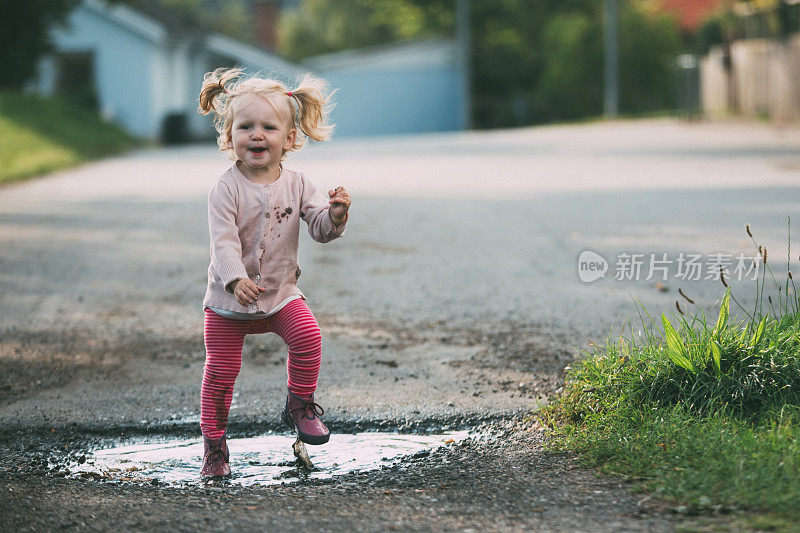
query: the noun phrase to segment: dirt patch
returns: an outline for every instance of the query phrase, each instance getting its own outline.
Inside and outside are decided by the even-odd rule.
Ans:
[[[151,433],[197,436],[196,422],[158,423],[159,415],[147,410],[142,412],[151,422],[124,426],[86,419],[75,425],[57,424],[37,425],[28,417],[0,430],[0,447],[6,460],[0,468],[0,510],[8,527],[21,530],[62,529],[247,529],[273,530],[302,527],[324,530],[525,530],[558,531],[580,529],[590,522],[594,531],[672,530],[671,518],[651,502],[641,503],[626,484],[576,467],[572,457],[545,452],[542,431],[532,417],[487,415],[486,423],[473,415],[463,416],[459,406],[449,403],[441,410],[373,420],[366,411],[354,416],[342,409],[330,425],[334,432],[355,432],[370,429],[416,432],[482,426],[480,430],[492,438],[470,440],[372,472],[350,474],[329,480],[253,488],[223,486],[179,489],[155,485],[110,484],[90,479],[67,479],[57,474],[56,464],[66,459],[76,460],[104,439]],[[466,354],[437,360],[436,365],[454,370],[450,391],[473,400],[472,396],[499,397],[505,392],[522,400],[519,407],[535,405],[528,398],[545,399],[557,386],[563,366],[574,358],[563,337],[537,324],[504,323],[479,330],[449,328],[446,320],[405,325],[354,320],[350,317],[318,316],[326,336],[351,350],[349,368],[358,368],[373,381],[383,376],[388,382],[424,388],[430,380],[415,359],[431,353]],[[39,331],[16,329],[0,341],[0,367],[8,371],[8,383],[42,383],[4,392],[6,400],[35,394],[43,388],[65,387],[70,381],[105,372],[144,367],[168,370],[203,361],[202,334],[167,335],[149,330],[86,323],[86,329],[65,327]],[[278,336],[247,337],[243,360],[257,366],[285,364],[285,348]],[[279,428],[238,414],[228,428],[232,436]],[[121,392],[137,400],[141,377]],[[192,386],[186,391],[193,399],[197,392]]]
[[[36,329],[13,327],[0,332],[0,403],[7,403],[30,397],[47,390],[64,387],[78,380],[98,380],[110,377],[119,378],[121,370],[128,363],[144,360],[188,363],[205,360],[202,338],[155,335],[150,332],[118,328],[101,328],[94,324],[86,324],[84,328],[65,326]]]
[[[499,363],[510,369],[521,372],[533,372],[556,376],[560,375],[565,367],[580,356],[574,345],[574,335],[540,324],[506,321],[481,331],[460,331],[441,337],[444,343],[455,342],[460,338],[462,343],[469,345],[480,345],[484,347],[471,358],[471,362],[479,367],[495,366]]]
[[[450,367],[466,370],[475,378],[474,385],[479,385],[488,392],[511,391],[515,398],[545,399],[563,384],[564,368],[582,355],[573,345],[574,335],[569,332],[556,330],[549,325],[507,321],[481,329],[450,328],[445,321],[417,324],[407,330],[388,323],[363,323],[343,322],[340,317],[324,317],[320,320],[326,335],[347,336],[368,340],[364,347],[371,351],[373,363],[393,368],[399,366],[398,360],[387,356],[412,346],[421,345],[429,346],[433,349],[456,346],[478,348],[467,358],[448,361]]]
[[[531,418],[514,422],[493,421],[479,429],[491,438],[469,440],[429,453],[418,454],[390,467],[372,472],[351,474],[328,480],[318,480],[268,487],[217,486],[177,489],[155,485],[111,484],[89,480],[71,480],[47,473],[50,457],[41,448],[58,449],[66,447],[78,455],[87,436],[60,430],[53,434],[30,435],[11,440],[7,433],[0,435],[0,444],[6,451],[7,464],[0,469],[0,506],[6,527],[24,531],[48,529],[174,529],[180,531],[238,529],[276,530],[301,527],[322,530],[349,530],[370,531],[403,530],[449,531],[456,530],[560,531],[585,529],[588,523],[593,531],[672,531],[673,525],[663,503],[632,494],[628,484],[618,479],[598,477],[589,471],[576,467],[572,457],[544,452],[542,430]],[[30,445],[39,438],[46,442]]]
[[[41,391],[66,385],[73,380],[91,373],[95,375],[106,375],[119,366],[119,359],[110,355],[105,351],[74,335],[66,334],[62,337],[50,333],[34,334],[27,332],[13,332],[17,334],[4,335],[0,347],[0,370],[2,377],[0,384],[0,402],[6,403],[35,394]]]
[[[13,358],[2,357],[0,366],[3,376],[0,386],[0,402],[5,403],[34,394],[40,391],[64,385],[86,370],[86,366],[77,365],[73,362],[67,362],[51,356],[49,360],[31,361],[19,357]]]

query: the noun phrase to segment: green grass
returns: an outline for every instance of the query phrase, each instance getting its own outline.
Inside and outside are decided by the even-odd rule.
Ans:
[[[83,162],[123,152],[138,144],[135,139],[117,127],[103,120],[91,112],[62,100],[0,92],[0,184],[40,175],[79,164]]]
[[[654,320],[642,309],[644,337],[610,339],[602,346],[595,346],[586,359],[568,369],[564,390],[542,414],[550,425],[553,449],[578,451],[589,465],[634,479],[641,489],[675,501],[677,506],[702,513],[741,512],[750,527],[782,529],[800,528],[800,377],[800,303],[790,275],[773,300],[762,314],[767,272],[778,288],[763,252],[757,302],[752,310],[742,309],[747,318],[731,321],[729,305],[737,302],[728,288],[721,300],[719,317],[710,324],[702,311],[689,318],[681,315]]]

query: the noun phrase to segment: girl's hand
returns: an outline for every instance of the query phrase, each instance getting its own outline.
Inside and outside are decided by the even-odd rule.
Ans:
[[[351,199],[345,188],[340,186],[333,190],[328,191],[330,198],[329,202],[330,206],[330,216],[333,223],[338,226],[344,223],[347,219],[347,213],[351,203]]]
[[[233,289],[237,302],[244,306],[251,304],[256,300],[257,300],[260,293],[265,291],[265,289],[257,285],[251,280],[247,278],[243,278],[235,282]]]

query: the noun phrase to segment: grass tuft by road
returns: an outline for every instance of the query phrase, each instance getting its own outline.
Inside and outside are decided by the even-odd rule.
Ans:
[[[0,184],[27,178],[74,166],[83,162],[123,152],[137,144],[137,140],[114,125],[104,121],[96,114],[59,99],[38,97],[5,92],[0,95]]]
[[[721,300],[719,317],[710,323],[702,313],[691,317],[663,315],[658,322],[644,312],[644,338],[622,337],[593,348],[586,359],[569,369],[564,390],[542,414],[551,426],[551,444],[555,449],[578,451],[589,465],[635,480],[641,489],[676,501],[676,509],[690,514],[735,516],[734,521],[744,520],[748,528],[790,530],[800,527],[797,511],[800,506],[800,301],[790,273],[773,300],[763,287],[778,287],[763,251],[757,301],[753,309],[741,309],[747,318],[732,322],[728,306],[738,303],[728,288]],[[770,305],[764,310],[765,297]]]

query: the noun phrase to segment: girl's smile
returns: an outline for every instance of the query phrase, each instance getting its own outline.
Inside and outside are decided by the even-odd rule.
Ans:
[[[280,172],[280,163],[285,151],[291,148],[295,140],[296,130],[290,126],[289,118],[291,110],[287,109],[280,115],[266,99],[253,95],[236,113],[233,120],[231,132],[231,146],[236,156],[241,163],[240,167],[244,175],[256,183],[270,183],[278,179]]]

